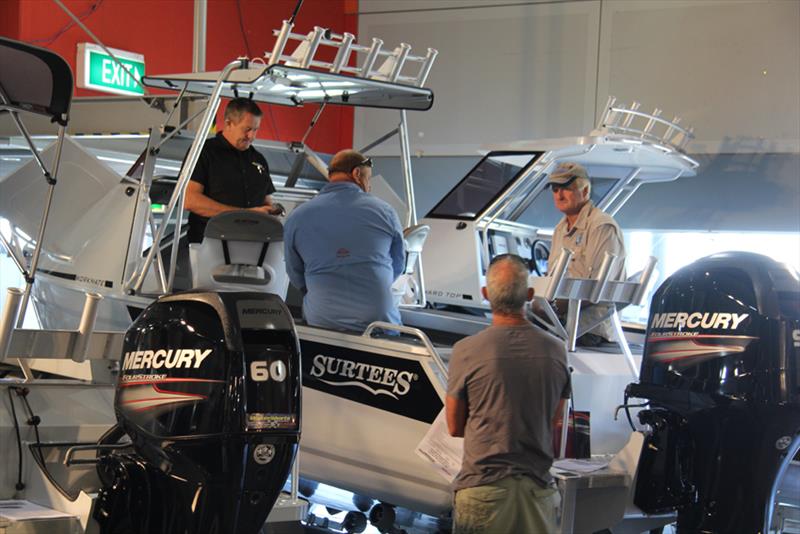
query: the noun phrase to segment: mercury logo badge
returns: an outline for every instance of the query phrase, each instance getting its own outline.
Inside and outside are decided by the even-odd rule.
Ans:
[[[260,465],[264,465],[272,461],[275,455],[275,447],[270,444],[259,444],[254,448],[253,455],[254,461]]]
[[[409,371],[404,371],[317,354],[313,359],[310,375],[331,386],[354,386],[362,388],[376,396],[385,395],[398,400],[400,396],[406,395],[410,390],[412,381],[418,380],[418,375]],[[330,380],[334,378],[350,379],[344,381]]]
[[[252,307],[250,308],[242,308],[241,312],[243,316],[244,315],[279,315],[282,313],[281,310],[276,309],[262,308],[256,308]]]
[[[125,353],[122,370],[157,369],[164,368],[168,369],[177,368],[199,368],[203,362],[211,353],[212,349],[200,350],[202,349],[160,349],[156,350],[133,351]]]
[[[654,314],[650,324],[650,329],[659,329],[674,328],[678,329],[685,328],[719,329],[724,330],[736,330],[739,326],[750,314],[743,314],[719,312],[708,312],[704,313],[696,312],[692,313],[686,312],[670,312],[668,313],[658,313]]]

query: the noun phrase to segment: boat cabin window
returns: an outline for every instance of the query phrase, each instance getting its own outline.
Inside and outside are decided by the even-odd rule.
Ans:
[[[544,153],[540,152],[492,152],[486,155],[429,213],[426,217],[469,220],[474,220],[508,189],[527,167],[537,160]]]

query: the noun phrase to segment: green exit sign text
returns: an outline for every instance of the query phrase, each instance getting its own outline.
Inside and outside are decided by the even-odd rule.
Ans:
[[[79,43],[78,47],[77,68],[77,87],[124,95],[144,95],[144,89],[137,83],[145,73],[145,61],[143,55],[116,49],[109,48],[118,61],[123,64],[125,69],[101,47],[91,43]]]

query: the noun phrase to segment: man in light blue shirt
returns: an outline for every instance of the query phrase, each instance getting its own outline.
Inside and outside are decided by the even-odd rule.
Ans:
[[[303,292],[303,314],[309,325],[341,330],[362,331],[374,320],[401,324],[400,314],[393,301],[391,285],[403,271],[405,260],[403,233],[397,214],[388,204],[369,193],[372,161],[354,150],[344,150],[334,156],[329,167],[329,182],[320,191],[318,196],[295,209],[288,218],[284,227],[284,238],[286,266],[291,283]]]

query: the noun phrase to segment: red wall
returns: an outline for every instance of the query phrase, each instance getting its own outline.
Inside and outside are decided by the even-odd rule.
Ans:
[[[107,46],[145,54],[147,74],[187,72],[192,68],[193,0],[64,0],[65,5]],[[261,57],[266,50],[271,50],[274,40],[272,29],[279,28],[282,20],[290,18],[297,0],[208,0],[206,70],[219,69],[238,56]],[[51,49],[64,57],[75,70],[77,43],[93,41],[55,3],[43,0],[0,0],[0,34]],[[305,0],[295,22],[295,33],[306,33],[316,25],[330,28],[337,33],[347,31],[357,34],[357,0]],[[296,141],[301,139],[317,107],[291,108],[261,104],[264,116],[259,134],[260,138],[284,141]],[[309,145],[317,151],[332,152],[352,146],[353,109],[331,106],[326,109],[308,141]],[[75,96],[95,96],[101,94],[90,90],[76,89]]]
[[[8,37],[14,39],[18,39],[19,15],[19,3],[13,0],[9,1],[0,0],[0,36]]]

